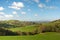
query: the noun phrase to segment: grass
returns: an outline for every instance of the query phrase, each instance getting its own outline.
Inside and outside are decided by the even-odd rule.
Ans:
[[[60,40],[60,33],[52,32],[46,32],[48,33],[43,33],[35,35],[25,36],[0,36],[0,40]]]
[[[23,27],[12,28],[8,29],[12,31],[17,31],[28,32],[34,31],[37,27],[36,27],[33,25],[29,26]]]
[[[38,35],[33,35],[21,36],[0,36],[0,40],[60,40],[60,33],[54,32],[45,32],[47,33],[36,34]],[[9,30],[16,31],[22,31],[27,32],[32,31],[36,29],[36,27],[32,26],[26,26],[26,27],[14,28],[9,29]]]

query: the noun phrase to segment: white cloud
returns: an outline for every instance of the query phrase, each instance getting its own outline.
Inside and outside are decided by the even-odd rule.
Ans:
[[[22,15],[23,13],[23,15],[27,13],[25,12],[21,12]]]
[[[39,3],[39,0],[33,0],[37,3]]]
[[[4,15],[5,13],[4,12],[0,12],[0,15]]]
[[[17,14],[17,12],[15,11],[13,11],[13,14]]]
[[[10,14],[5,14],[4,12],[0,12],[0,20],[6,20],[13,19],[14,16]]]
[[[52,6],[48,7],[52,9],[54,9],[58,7]]]
[[[4,8],[2,7],[0,7],[0,11],[4,10]]]
[[[45,4],[40,3],[38,6],[40,8],[51,9],[55,9],[59,7],[53,6],[48,6]]]
[[[3,13],[5,12],[0,12],[0,20],[11,20],[15,18],[16,18],[20,17],[18,15],[8,14]],[[16,11],[15,11],[12,13],[16,14]]]
[[[3,15],[7,18],[13,18],[13,15]]]
[[[50,9],[57,9],[59,7],[53,6],[49,6],[48,8],[48,6],[45,8]]]
[[[37,14],[33,15],[37,17],[39,15]]]
[[[38,6],[38,7],[43,8],[47,5],[40,3]]]
[[[13,2],[11,6],[8,7],[10,8],[17,9],[18,10],[24,7],[24,4],[21,2]]]
[[[0,15],[0,20],[4,20],[4,16]]]
[[[18,19],[19,16],[16,11],[13,11],[14,16],[16,16]],[[14,17],[14,18],[15,18],[16,17]]]

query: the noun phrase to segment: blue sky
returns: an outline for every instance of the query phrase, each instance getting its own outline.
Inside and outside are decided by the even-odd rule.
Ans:
[[[44,21],[48,20],[48,21],[60,19],[60,0],[0,0],[0,20],[15,20],[28,21]]]

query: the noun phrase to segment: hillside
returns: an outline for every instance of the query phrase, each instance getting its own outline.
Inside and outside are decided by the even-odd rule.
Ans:
[[[28,22],[24,21],[26,22],[15,20],[9,20],[7,21],[0,21],[0,28],[4,28],[1,30],[0,32],[4,33],[6,32],[2,31],[2,30],[6,30],[5,29],[9,31],[10,32],[11,30],[12,33],[16,33],[20,35],[33,35],[42,33],[49,32],[60,32],[60,20],[57,20],[49,22],[35,23],[37,22]]]

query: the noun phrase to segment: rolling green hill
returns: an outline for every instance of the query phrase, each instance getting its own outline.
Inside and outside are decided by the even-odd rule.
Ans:
[[[13,28],[20,27],[24,27],[30,25],[34,25],[36,23],[34,22],[25,21],[13,20],[7,20],[5,21],[0,21],[0,27],[7,28]]]

